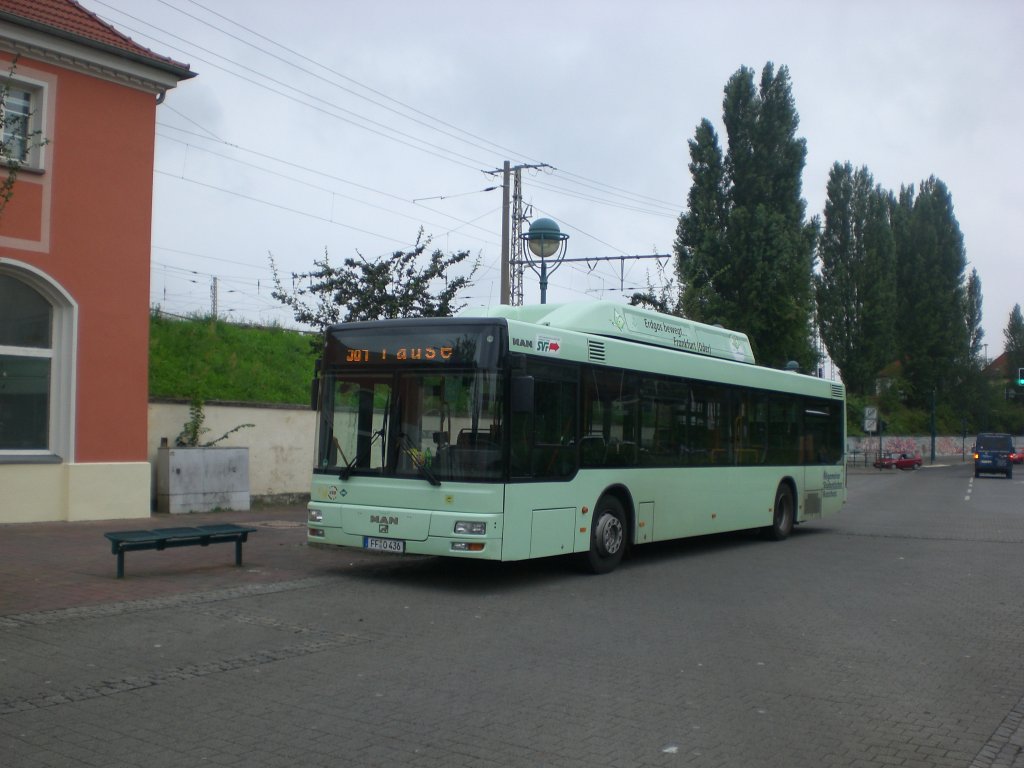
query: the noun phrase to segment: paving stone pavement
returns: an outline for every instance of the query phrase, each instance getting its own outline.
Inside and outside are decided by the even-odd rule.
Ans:
[[[0,526],[0,766],[86,766],[648,766],[1024,768],[1024,577],[1024,485],[977,484],[956,466],[909,473],[851,475],[851,502],[841,516],[800,528],[790,540],[776,545],[747,534],[651,546],[606,577],[587,577],[559,559],[497,565],[308,548],[302,505],[240,512],[131,521]],[[230,546],[127,553],[125,578],[118,581],[105,530],[234,521],[255,526],[238,569]],[[1017,503],[983,506],[998,492]]]

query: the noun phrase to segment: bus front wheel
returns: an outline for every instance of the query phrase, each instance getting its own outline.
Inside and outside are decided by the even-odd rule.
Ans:
[[[785,539],[791,534],[794,524],[794,502],[791,488],[786,483],[781,483],[777,489],[774,504],[773,521],[767,532],[770,538],[777,541]]]
[[[591,572],[598,574],[608,573],[616,568],[621,561],[626,547],[627,517],[620,501],[610,495],[600,499],[595,509],[592,521],[589,552],[587,554],[587,564]]]

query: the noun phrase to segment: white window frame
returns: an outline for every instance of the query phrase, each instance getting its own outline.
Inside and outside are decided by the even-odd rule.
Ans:
[[[43,448],[0,449],[0,457],[9,456],[51,456],[50,447],[53,443],[53,436],[52,423],[54,410],[52,401],[53,393],[53,348],[31,348],[0,345],[0,355],[23,359],[44,359],[50,362],[48,377],[49,390],[47,404],[48,412],[48,425],[47,446]]]
[[[22,460],[29,462],[52,458],[71,463],[75,461],[76,367],[78,305],[65,290],[50,277],[34,266],[0,256],[0,273],[21,281],[41,295],[52,307],[51,343],[49,349],[0,346],[0,353],[28,357],[49,357],[51,362],[49,392],[49,428],[47,448],[36,450],[0,450],[0,463],[10,463]]]
[[[0,161],[8,165],[16,162],[21,170],[43,171],[45,159],[45,141],[44,128],[47,124],[45,118],[46,100],[46,84],[41,81],[21,76],[16,71],[13,76],[5,75],[0,79],[0,86],[5,87],[8,92],[23,92],[28,94],[28,113],[16,112],[15,115],[23,115],[27,117],[26,134],[22,138],[26,145],[24,156],[20,158],[13,158],[0,150]],[[2,128],[5,141],[8,133],[6,100],[2,111],[4,124]]]

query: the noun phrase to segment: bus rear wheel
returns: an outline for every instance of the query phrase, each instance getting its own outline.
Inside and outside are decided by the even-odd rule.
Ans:
[[[625,512],[620,501],[612,496],[605,496],[600,499],[593,514],[589,550],[586,563],[590,571],[596,574],[608,573],[616,568],[623,558],[627,540],[627,521]]]
[[[795,506],[791,488],[786,483],[781,483],[776,491],[772,525],[766,530],[770,539],[778,541],[785,539],[790,535],[793,529],[795,516],[794,512]]]

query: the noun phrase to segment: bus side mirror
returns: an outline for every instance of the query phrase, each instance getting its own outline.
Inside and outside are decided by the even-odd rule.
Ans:
[[[511,407],[513,413],[521,413],[532,412],[534,409],[534,378],[531,376],[518,376],[512,378],[511,397]]]

